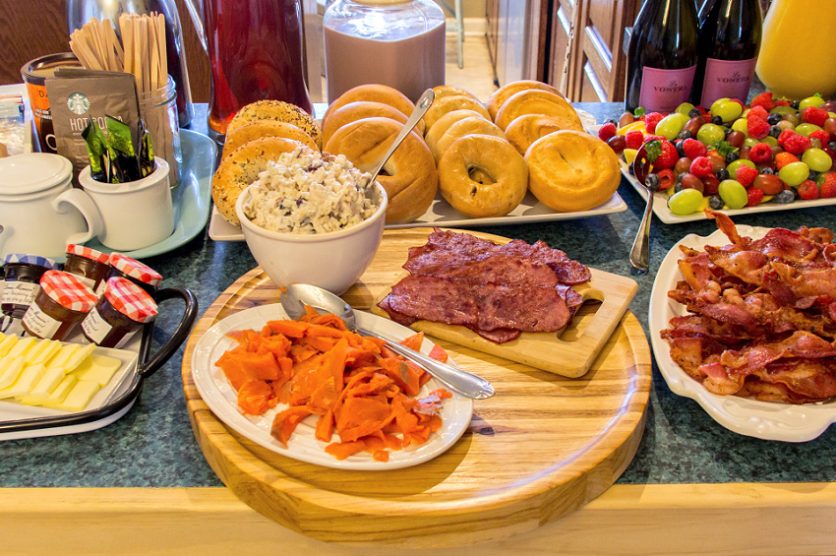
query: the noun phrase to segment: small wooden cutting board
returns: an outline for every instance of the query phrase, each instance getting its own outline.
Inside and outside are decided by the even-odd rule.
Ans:
[[[637,283],[631,279],[591,268],[591,281],[573,288],[584,298],[584,304],[567,327],[555,333],[523,333],[517,339],[501,344],[489,341],[466,327],[426,321],[417,321],[410,327],[434,337],[452,342],[462,346],[571,378],[583,376],[590,368],[623,317],[638,288]],[[392,286],[409,274],[399,266],[406,262],[408,249],[425,244],[431,229],[413,229],[410,234],[405,234],[401,237],[390,237],[390,249],[402,249],[403,255],[396,270],[392,271],[390,286],[373,301],[372,312],[388,318],[388,314],[376,305],[389,294]],[[511,239],[490,234],[466,231],[476,236],[501,244],[508,243]],[[598,301],[592,305],[586,301]]]

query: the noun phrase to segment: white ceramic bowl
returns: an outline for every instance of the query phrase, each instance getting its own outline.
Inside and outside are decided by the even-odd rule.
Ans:
[[[250,186],[240,194],[236,204],[236,211],[248,246],[259,265],[276,284],[281,287],[296,283],[308,283],[322,287],[336,294],[341,294],[351,287],[361,275],[373,259],[382,238],[388,201],[386,193],[382,186],[376,183],[382,203],[371,217],[361,223],[339,231],[322,234],[300,234],[269,231],[251,222],[244,213],[243,206],[250,196]]]

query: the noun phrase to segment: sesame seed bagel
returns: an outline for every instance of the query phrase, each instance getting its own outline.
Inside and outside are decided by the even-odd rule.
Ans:
[[[314,118],[298,106],[283,101],[273,100],[262,100],[243,106],[229,123],[226,132],[227,136],[244,125],[260,120],[272,120],[289,123],[299,128],[309,135],[316,145],[321,145],[321,132]]]

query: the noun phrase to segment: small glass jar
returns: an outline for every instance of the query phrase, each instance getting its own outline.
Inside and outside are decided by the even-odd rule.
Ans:
[[[43,274],[57,265],[53,260],[45,257],[23,254],[8,254],[4,262],[4,281],[2,293],[0,297],[0,309],[4,315],[14,318],[21,318],[36,297],[40,289],[39,282]]]
[[[163,278],[158,272],[141,262],[120,253],[112,253],[109,260],[110,268],[108,279],[115,277],[126,278],[144,290],[153,297]],[[104,281],[99,291],[104,292]]]
[[[84,336],[90,341],[102,347],[115,347],[127,336],[140,329],[145,324],[154,320],[157,314],[157,304],[148,293],[129,280],[121,277],[114,277],[107,280],[103,296],[99,300],[83,321],[81,326]]]
[[[97,291],[101,282],[105,280],[109,271],[109,260],[110,256],[88,247],[74,244],[69,244],[66,251],[67,257],[64,267],[64,271],[76,276],[93,291]]]
[[[139,91],[138,96],[140,113],[152,139],[154,156],[164,159],[169,165],[170,169],[169,179],[171,188],[180,183],[180,168],[183,162],[176,100],[177,100],[176,86],[170,75],[166,86],[149,92]]]
[[[40,290],[22,318],[23,328],[31,335],[43,339],[64,340],[87,315],[97,302],[97,296],[75,275],[55,270],[48,270],[42,276],[39,284]]]

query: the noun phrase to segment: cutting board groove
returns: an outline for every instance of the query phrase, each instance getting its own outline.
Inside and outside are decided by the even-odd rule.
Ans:
[[[462,367],[486,377],[496,386],[497,396],[475,403],[470,429],[446,454],[417,467],[385,472],[352,472],[321,468],[279,456],[231,432],[211,412],[200,398],[191,376],[191,359],[196,342],[214,323],[237,311],[277,300],[277,289],[258,267],[239,278],[209,308],[197,324],[186,347],[182,370],[185,396],[194,433],[209,464],[229,488],[248,505],[282,525],[320,540],[349,544],[418,547],[459,546],[501,538],[526,531],[571,512],[601,494],[619,477],[635,455],[642,435],[651,380],[650,351],[642,329],[632,313],[626,313],[584,377],[570,379],[443,340],[439,342]],[[406,256],[405,246],[423,243],[430,229],[386,230],[380,249],[368,270],[346,297],[354,307],[368,309],[390,285]]]

